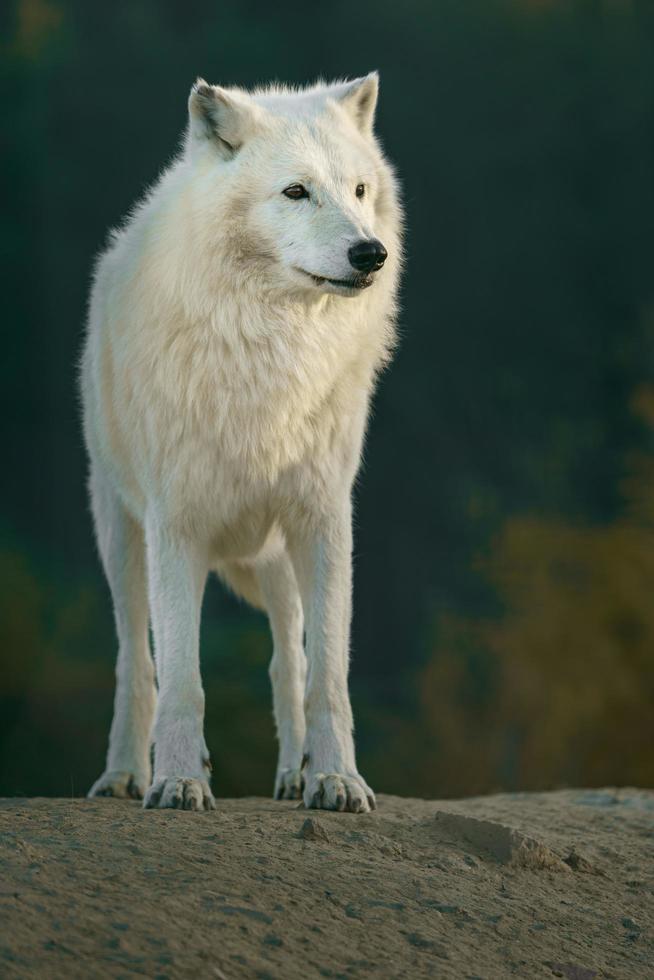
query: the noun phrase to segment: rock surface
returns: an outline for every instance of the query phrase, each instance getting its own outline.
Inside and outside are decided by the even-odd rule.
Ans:
[[[378,797],[378,811],[365,815],[307,812],[293,803],[257,799],[219,800],[216,812],[144,811],[138,803],[115,800],[8,799],[0,802],[0,974],[3,978],[176,977],[241,978],[453,978],[560,977],[573,979],[654,977],[654,792],[625,789],[506,795],[447,802]]]

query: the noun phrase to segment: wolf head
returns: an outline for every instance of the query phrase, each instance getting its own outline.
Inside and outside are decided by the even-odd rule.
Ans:
[[[378,90],[376,72],[355,80],[294,91],[277,87],[252,92],[209,85],[199,78],[190,94],[186,156],[193,175],[194,213],[204,221],[202,239],[229,269],[229,275],[257,280],[270,289],[306,293],[310,299],[328,293],[354,298],[383,278],[397,262],[399,213],[393,176],[374,136],[373,127]]]

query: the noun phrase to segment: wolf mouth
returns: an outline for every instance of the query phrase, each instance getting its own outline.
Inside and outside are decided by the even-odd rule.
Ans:
[[[362,290],[373,284],[373,277],[370,275],[358,275],[345,279],[333,279],[328,277],[315,275],[304,270],[299,270],[312,279],[316,285],[322,285],[326,283],[343,289],[352,290]]]

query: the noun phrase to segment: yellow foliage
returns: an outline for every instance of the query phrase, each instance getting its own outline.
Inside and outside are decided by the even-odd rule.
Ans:
[[[654,784],[654,476],[654,461],[648,457],[632,460],[630,477],[624,481],[625,514],[609,525],[578,527],[561,521],[530,517],[509,518],[479,568],[496,590],[503,609],[497,617],[471,622],[461,618],[444,618],[439,622],[435,652],[420,681],[424,723],[438,749],[434,772],[447,793],[486,791],[500,787],[528,789],[570,784],[632,783],[646,786]],[[470,650],[490,662],[490,684],[473,703],[466,696],[466,685],[474,684],[475,670],[469,666]],[[654,398],[647,405],[654,413]]]
[[[14,36],[12,40],[12,47],[15,53],[29,60],[38,60],[43,50],[63,21],[63,12],[60,6],[48,0],[19,0],[16,9],[16,27]]]

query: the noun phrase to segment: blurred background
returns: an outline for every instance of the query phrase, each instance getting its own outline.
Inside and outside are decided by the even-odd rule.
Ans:
[[[378,391],[357,497],[355,604],[351,682],[361,769],[376,790],[429,797],[608,783],[654,785],[654,6],[647,0],[403,0],[363,0],[306,6],[250,0],[132,0],[109,5],[73,0],[13,0],[0,11],[3,172],[7,194],[0,237],[4,278],[0,393],[4,428],[0,523],[0,794],[82,795],[102,769],[112,708],[115,641],[109,596],[96,554],[87,504],[76,378],[91,265],[109,226],[116,223],[175,152],[185,121],[187,93],[197,73],[221,85],[382,73],[378,130],[404,186],[408,233],[399,354]],[[267,666],[272,648],[265,619],[230,597],[212,580],[206,594],[202,640],[208,739],[218,796],[270,792],[276,759]]]

